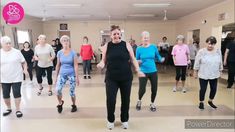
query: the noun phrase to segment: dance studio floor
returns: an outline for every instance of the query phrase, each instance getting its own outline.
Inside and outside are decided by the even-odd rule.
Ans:
[[[186,85],[188,89],[188,93],[182,93],[180,90],[176,92],[172,92],[172,88],[174,85],[174,69],[169,67],[169,70],[165,70],[160,69],[158,84],[158,92],[156,100],[157,110],[156,112],[150,112],[149,108],[150,100],[150,87],[149,82],[142,103],[143,107],[141,111],[136,111],[135,106],[137,101],[138,87],[138,77],[134,77],[131,96],[129,128],[125,130],[121,128],[121,124],[119,116],[120,114],[120,94],[118,92],[116,108],[116,119],[115,128],[111,131],[116,132],[165,132],[210,132],[234,132],[234,129],[222,129],[218,130],[212,129],[185,129],[185,119],[234,119],[235,110],[235,95],[234,86],[231,90],[226,88],[226,84],[219,82],[218,89],[214,102],[218,106],[218,110],[211,109],[206,103],[208,99],[209,87],[206,95],[205,110],[201,111],[198,108],[198,97],[199,85],[198,81],[192,77],[187,77]],[[48,96],[47,93],[46,85],[44,85],[44,90],[41,96],[37,96],[37,86],[36,79],[34,76],[34,84],[25,83],[22,87],[22,110],[24,114],[24,117],[20,119],[16,118],[15,111],[8,117],[1,117],[1,128],[2,132],[83,132],[102,132],[109,131],[106,127],[106,117],[104,75],[100,71],[94,68],[91,81],[83,79],[81,66],[79,66],[80,78],[80,85],[76,88],[78,112],[74,113],[70,113],[71,103],[68,87],[64,88],[64,110],[62,114],[58,114],[56,109],[57,101],[55,94],[52,96]],[[5,110],[5,105],[1,98],[1,109]],[[46,78],[44,78],[44,84],[46,84]]]

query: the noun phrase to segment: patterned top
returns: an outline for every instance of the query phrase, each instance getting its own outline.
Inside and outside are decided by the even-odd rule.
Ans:
[[[201,49],[200,49],[196,57],[195,61],[194,70],[198,70],[198,77],[204,79],[212,79],[219,78],[220,76],[220,71],[224,70],[223,69],[222,57],[221,52],[219,49],[215,49],[214,51],[208,51],[207,48],[203,48]]]

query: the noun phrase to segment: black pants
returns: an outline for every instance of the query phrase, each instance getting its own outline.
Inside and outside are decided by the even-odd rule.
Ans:
[[[44,70],[45,72],[46,70],[47,74],[48,85],[52,85],[52,73],[53,67],[51,66],[52,67],[42,68],[38,66],[37,69],[37,81],[40,85],[42,82],[42,78]]]
[[[207,85],[209,81],[210,86],[210,90],[209,99],[213,100],[216,94],[217,88],[217,78],[215,79],[210,80],[206,80],[199,78],[200,88],[199,96],[200,100],[200,101],[204,101],[205,97],[206,89],[207,91]]]
[[[121,101],[121,122],[127,122],[129,119],[129,112],[130,96],[131,90],[132,80],[122,81],[117,81],[106,79],[105,84],[106,82],[106,101],[107,113],[107,117],[109,122],[114,122],[115,120],[115,116],[114,114],[115,112],[116,98],[118,90],[120,87]]]
[[[154,103],[157,93],[158,79],[157,72],[153,72],[155,73],[148,73],[144,74],[147,76],[144,77],[140,77],[139,80],[139,93],[138,91],[139,96],[139,100],[141,100],[146,91],[146,87],[147,81],[149,78],[151,85],[151,102]]]
[[[91,64],[91,60],[83,60],[83,74],[86,75],[86,74],[90,75],[90,71],[91,67],[90,68]]]
[[[15,83],[2,83],[2,88],[3,98],[5,99],[9,99],[10,97],[11,87],[13,91],[13,93],[14,98],[20,98],[21,96],[21,82],[17,82]]]
[[[182,81],[185,81],[186,79],[186,72],[187,66],[175,66],[176,68],[176,78],[175,78],[178,82],[180,79],[180,77]]]
[[[234,82],[235,74],[235,62],[228,62],[228,85],[232,86]]]
[[[57,62],[57,57],[55,57],[53,61],[53,70],[55,70]]]
[[[28,69],[27,70],[29,74],[30,79],[32,82],[33,78],[33,72],[32,74],[33,67],[33,63],[27,63]],[[23,80],[25,80],[25,73],[23,76]]]

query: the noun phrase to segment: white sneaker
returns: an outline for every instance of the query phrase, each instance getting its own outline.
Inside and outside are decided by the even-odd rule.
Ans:
[[[187,91],[185,87],[183,87],[182,90],[183,93],[187,93],[185,92]]]
[[[122,122],[122,128],[124,129],[128,129],[128,122]]]
[[[107,123],[107,127],[110,131],[111,130],[114,128],[114,123],[109,122]]]
[[[173,88],[173,92],[176,92],[177,90],[175,86]]]

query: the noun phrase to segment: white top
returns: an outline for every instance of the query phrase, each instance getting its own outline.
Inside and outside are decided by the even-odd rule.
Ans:
[[[161,46],[163,50],[167,50],[170,46],[171,45],[167,42],[160,42],[159,45],[160,48]]]
[[[53,61],[52,63],[51,57],[55,57],[55,53],[54,50],[51,45],[47,44],[44,45],[46,46],[37,45],[35,48],[35,56],[39,57],[38,58],[38,66],[42,68],[46,68],[52,66],[53,66]]]
[[[9,83],[22,82],[23,80],[23,72],[22,63],[25,62],[25,59],[20,51],[14,48],[13,48],[9,51],[4,51],[2,48],[0,51],[1,52],[0,55],[1,56],[0,63],[1,71],[0,69],[1,77],[1,83]]]
[[[212,79],[219,78],[220,76],[220,71],[224,70],[223,69],[222,57],[221,52],[219,49],[216,49],[212,51],[209,51],[205,48],[201,48],[203,49],[200,49],[196,57],[194,66],[194,70],[198,70],[198,77],[206,80],[208,79]]]

